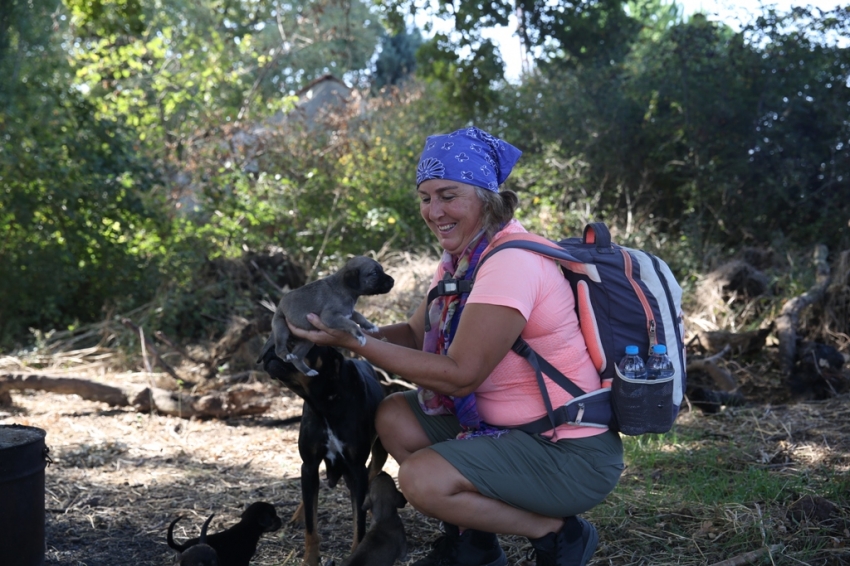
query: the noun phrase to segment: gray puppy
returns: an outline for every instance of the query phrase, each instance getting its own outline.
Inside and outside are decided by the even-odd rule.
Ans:
[[[190,547],[181,553],[176,566],[218,566],[218,557],[216,551],[212,547],[207,544],[207,532],[208,526],[214,515],[213,513],[203,524],[198,543]]]
[[[308,367],[302,360],[313,345],[310,341],[292,338],[293,348],[289,351],[290,332],[287,321],[296,327],[312,331],[316,328],[306,319],[309,313],[316,313],[325,325],[335,329],[347,331],[358,340],[361,345],[365,344],[366,338],[361,329],[372,332],[378,328],[353,308],[359,296],[389,293],[394,284],[393,278],[385,273],[380,263],[368,257],[356,256],[346,262],[342,269],[331,275],[290,291],[279,302],[272,321],[272,333],[261,352],[258,362],[262,360],[269,349],[273,346],[278,357],[293,364],[299,371],[308,376],[316,376],[318,372]]]
[[[354,552],[343,561],[341,566],[391,566],[398,560],[405,560],[407,553],[406,534],[397,509],[403,508],[407,502],[402,493],[398,491],[392,477],[385,472],[381,472],[370,482],[369,493],[363,505],[364,510],[372,510],[372,525]],[[332,560],[327,566],[336,566]]]

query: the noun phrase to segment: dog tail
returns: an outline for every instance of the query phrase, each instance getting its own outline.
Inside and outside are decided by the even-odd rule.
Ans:
[[[186,549],[185,545],[180,545],[176,544],[173,538],[173,526],[184,516],[179,516],[172,521],[168,528],[167,535],[167,542],[170,547],[178,552],[182,552]]]
[[[208,526],[215,514],[213,512],[206,520],[203,524],[199,540],[199,544],[206,544],[207,530]],[[170,530],[169,533],[170,536]]]

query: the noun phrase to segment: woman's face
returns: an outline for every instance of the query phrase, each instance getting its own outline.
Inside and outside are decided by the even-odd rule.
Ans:
[[[420,212],[427,225],[437,237],[442,248],[454,256],[460,254],[481,229],[483,224],[482,216],[483,205],[473,186],[455,181],[440,179],[431,179],[421,183],[417,190],[420,200]]]

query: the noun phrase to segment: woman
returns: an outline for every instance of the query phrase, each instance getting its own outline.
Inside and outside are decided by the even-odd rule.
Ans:
[[[319,331],[291,330],[314,343],[345,348],[419,386],[419,390],[387,396],[379,408],[376,425],[381,442],[400,465],[399,486],[414,509],[443,521],[445,532],[430,553],[415,565],[502,566],[507,560],[494,533],[522,535],[530,538],[538,566],[585,565],[597,547],[597,530],[579,515],[602,501],[614,489],[624,466],[619,435],[606,429],[563,425],[538,436],[509,428],[530,422],[547,414],[532,368],[510,348],[520,334],[535,350],[588,393],[602,386],[579,331],[572,292],[556,263],[524,250],[505,249],[487,260],[476,276],[473,291],[457,296],[439,297],[429,306],[424,299],[408,322],[382,327],[361,345],[348,334],[325,328],[315,316],[310,319]],[[513,191],[497,192],[521,154],[515,147],[472,126],[427,139],[416,172],[421,216],[445,250],[431,287],[449,274],[457,280],[470,278],[485,248],[506,234],[525,231],[512,215],[518,201]],[[555,407],[572,397],[551,381],[547,389]],[[426,332],[426,311],[431,329]]]

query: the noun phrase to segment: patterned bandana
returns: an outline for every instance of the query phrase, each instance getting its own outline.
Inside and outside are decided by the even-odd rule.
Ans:
[[[450,397],[419,387],[418,392],[419,404],[425,413],[431,415],[442,415],[455,414],[463,429],[456,438],[462,439],[485,435],[490,436],[498,436],[508,431],[489,426],[482,422],[479,416],[474,393],[461,397]],[[469,293],[439,297],[430,305],[429,316],[432,326],[430,331],[425,334],[423,351],[445,355],[454,336]],[[483,230],[472,241],[460,255],[455,264],[449,252],[444,252],[441,261],[445,276],[460,280],[471,279],[482,253],[487,247],[489,242]]]
[[[428,136],[417,169],[417,186],[424,181],[435,178],[452,180],[484,188],[496,192],[508,176],[522,153],[514,146],[475,127],[469,127],[447,134]]]

